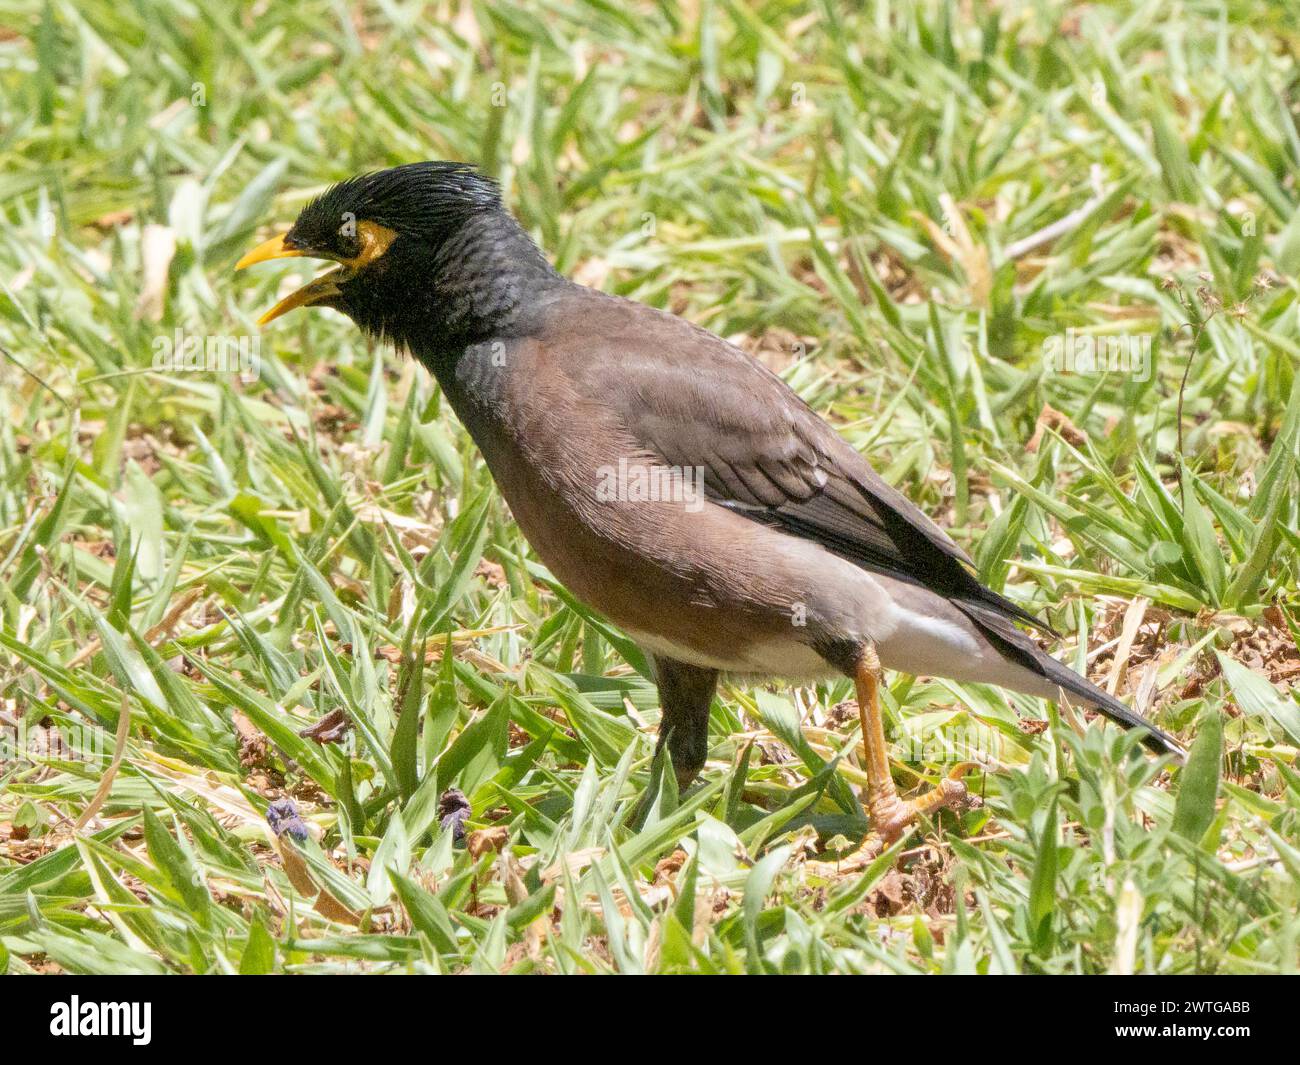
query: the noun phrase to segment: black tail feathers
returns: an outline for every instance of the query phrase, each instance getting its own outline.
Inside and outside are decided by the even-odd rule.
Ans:
[[[1171,754],[1181,760],[1186,757],[1186,751],[1178,742],[1117,699],[1044,652],[1022,631],[1015,626],[1009,614],[1022,620],[1026,613],[989,589],[981,589],[987,596],[981,595],[978,600],[964,600],[956,603],[1008,659],[1037,674],[1057,687],[1077,697],[1123,727],[1143,729],[1143,744],[1156,754]],[[1002,604],[1012,605],[1009,612]],[[1046,628],[1035,620],[1033,624]]]

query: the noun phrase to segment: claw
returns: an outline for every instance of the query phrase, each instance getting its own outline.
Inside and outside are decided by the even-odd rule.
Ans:
[[[883,795],[869,807],[874,830],[887,845],[898,839],[919,817],[932,814],[943,808],[959,809],[965,806],[969,791],[961,778],[978,767],[973,763],[966,762],[953,768],[937,787],[913,800],[902,800],[895,794]]]

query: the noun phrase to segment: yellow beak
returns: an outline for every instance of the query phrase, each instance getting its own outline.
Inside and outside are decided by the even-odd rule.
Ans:
[[[297,307],[314,305],[340,293],[336,283],[339,276],[347,271],[343,267],[317,278],[279,302],[258,319],[258,325],[263,326]],[[284,234],[270,239],[257,246],[239,260],[234,269],[240,270],[255,264],[276,259],[307,256],[316,257],[312,253],[287,245]]]
[[[320,277],[315,279],[283,299],[260,317],[256,323],[260,326],[264,326],[279,317],[298,307],[318,304],[341,294],[337,281],[350,271],[342,266]]]
[[[235,266],[236,271],[255,264],[275,259],[306,256],[306,252],[287,245],[285,241],[285,234],[272,238],[260,244],[241,258]]]

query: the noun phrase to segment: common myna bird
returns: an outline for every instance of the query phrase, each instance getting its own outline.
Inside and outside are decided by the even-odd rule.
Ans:
[[[1030,613],[978,581],[970,558],[949,536],[889,484],[777,376],[732,344],[671,314],[583,287],[560,276],[502,203],[498,186],[467,164],[423,162],[359,176],[335,186],[304,208],[290,230],[250,251],[238,267],[293,255],[332,260],[340,265],[280,302],[260,319],[263,325],[300,306],[324,306],[343,312],[366,333],[412,353],[435,377],[482,453],[519,526],[542,561],[579,599],[623,628],[651,657],[662,705],[661,737],[683,788],[695,778],[706,760],[709,710],[719,675],[810,679],[839,672],[855,681],[868,779],[866,802],[876,838],[892,842],[920,816],[964,800],[963,764],[926,794],[904,801],[891,778],[879,698],[882,668],[993,684],[1054,700],[1067,693],[1126,727],[1141,728],[1152,751],[1181,755],[1179,744],[1113,697],[1043,652],[1018,623],[1045,628]]]

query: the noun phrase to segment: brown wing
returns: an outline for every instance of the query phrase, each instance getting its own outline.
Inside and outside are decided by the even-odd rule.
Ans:
[[[734,346],[679,319],[624,301],[594,298],[583,331],[586,347],[564,359],[566,372],[579,391],[615,409],[632,438],[669,465],[703,468],[707,498],[746,516],[819,543],[850,561],[951,593],[967,590],[974,581],[966,554],[918,508],[888,484],[778,377]],[[593,349],[590,337],[601,338]]]

